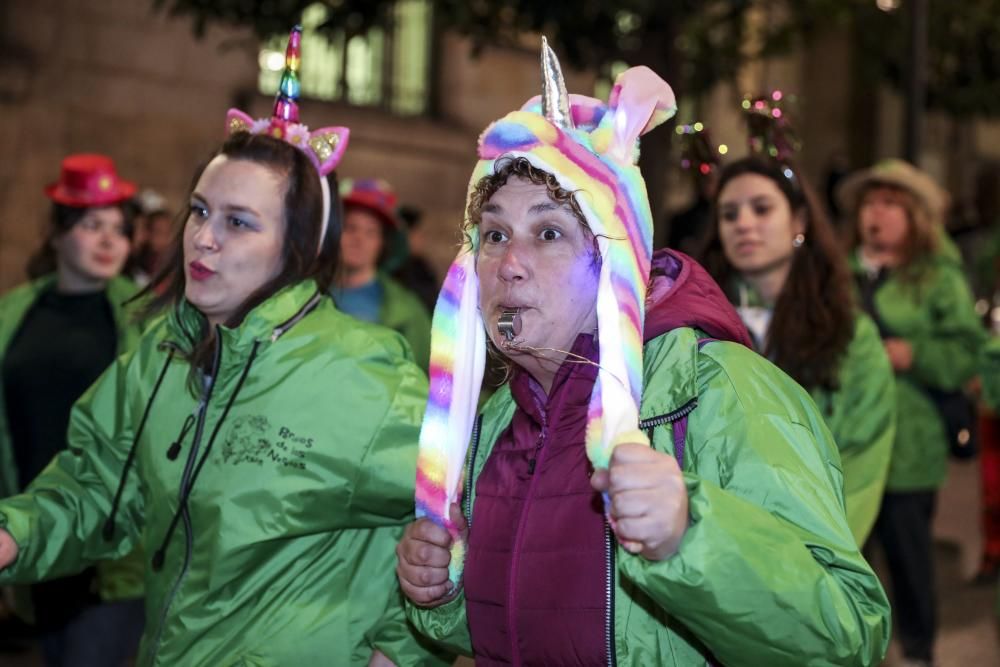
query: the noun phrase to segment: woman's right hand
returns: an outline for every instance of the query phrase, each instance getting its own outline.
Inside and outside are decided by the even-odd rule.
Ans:
[[[4,569],[16,560],[18,553],[18,547],[12,536],[5,530],[0,529],[0,570]]]
[[[408,525],[397,548],[397,574],[403,593],[416,605],[429,608],[437,607],[453,598],[456,593],[455,587],[449,580],[450,550],[453,541],[449,531],[426,518],[422,518]],[[452,504],[449,517],[458,528],[463,539],[467,539],[468,530],[466,521],[458,505]]]

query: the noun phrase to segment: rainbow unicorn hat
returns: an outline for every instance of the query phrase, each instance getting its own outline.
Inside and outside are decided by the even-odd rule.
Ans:
[[[299,72],[301,63],[301,45],[302,27],[296,24],[291,31],[285,54],[285,66],[279,85],[271,117],[256,120],[244,112],[234,108],[229,109],[226,116],[226,136],[242,131],[254,134],[267,134],[291,144],[305,153],[318,172],[323,193],[323,219],[320,246],[326,234],[331,204],[331,197],[326,177],[337,167],[347,147],[350,131],[345,127],[325,127],[312,131],[299,121],[298,101],[300,96]]]
[[[649,442],[637,426],[642,389],[642,340],[646,291],[650,273],[653,223],[644,182],[637,166],[639,136],[671,118],[677,109],[670,86],[647,67],[634,67],[618,76],[607,103],[585,96],[567,94],[558,60],[543,37],[542,50],[543,94],[486,128],[479,140],[478,161],[471,178],[470,192],[483,177],[493,174],[499,159],[524,157],[534,166],[554,175],[562,189],[572,192],[598,242],[602,260],[597,303],[600,367],[590,400],[586,438],[587,454],[595,467],[607,467],[612,449],[621,442]],[[435,308],[432,328],[430,394],[420,436],[416,493],[417,515],[427,516],[457,535],[449,519],[449,506],[459,500],[461,478],[477,406],[485,359],[486,331],[479,309],[479,283],[474,262],[479,242],[477,229],[471,228],[466,243],[449,270]],[[457,539],[453,552],[451,578],[458,583],[465,548]]]

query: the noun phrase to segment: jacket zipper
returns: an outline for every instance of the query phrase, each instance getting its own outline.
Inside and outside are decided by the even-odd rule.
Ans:
[[[508,629],[511,640],[511,655],[512,663],[515,667],[521,665],[518,644],[518,637],[516,621],[515,594],[517,582],[517,574],[520,548],[526,522],[528,509],[539,476],[533,474],[534,466],[531,466],[531,478],[528,491],[519,520],[512,551],[515,559],[512,563],[509,581],[508,600]],[[547,448],[543,448],[547,425],[543,423],[534,454],[536,459],[540,460],[544,455]]]
[[[222,347],[221,330],[216,326],[216,348],[211,377],[204,392],[195,428],[195,433],[182,476],[179,492],[182,498],[190,481],[190,477],[193,471],[204,430],[208,404],[218,377],[221,360]],[[162,608],[155,638],[152,645],[149,664],[153,666],[160,646],[168,612],[189,569],[193,551],[193,528],[188,508],[182,509],[182,518],[185,529],[185,555],[181,570]]]
[[[698,399],[696,397],[691,399],[678,409],[668,413],[640,421],[639,426],[639,430],[647,430],[673,422],[686,416],[692,412],[698,406]]]
[[[606,568],[606,587],[605,602],[606,606],[605,623],[605,641],[609,667],[615,667],[617,663],[614,639],[615,574],[616,561],[615,554],[615,541],[613,533],[606,521],[605,526]],[[676,421],[690,414],[697,406],[696,396],[675,411],[640,421],[639,426],[640,430],[650,430],[656,427]]]
[[[272,343],[276,342],[278,338],[289,330],[311,312],[319,303],[323,297],[322,293],[317,292],[299,311],[288,320],[276,327],[273,331],[270,339]]]
[[[475,465],[475,460],[480,438],[480,431],[483,418],[481,413],[474,422],[471,438],[471,446],[468,467],[465,480],[464,501],[467,527],[471,527],[472,516],[471,512],[472,508],[472,499],[473,477]]]

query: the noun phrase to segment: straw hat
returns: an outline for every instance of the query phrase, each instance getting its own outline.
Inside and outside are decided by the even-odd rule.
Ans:
[[[861,196],[866,190],[874,186],[884,185],[899,188],[912,194],[936,222],[943,220],[950,198],[947,192],[942,188],[925,172],[903,160],[891,158],[883,160],[866,169],[858,171],[844,179],[837,189],[836,194],[838,202],[844,211],[856,211]]]

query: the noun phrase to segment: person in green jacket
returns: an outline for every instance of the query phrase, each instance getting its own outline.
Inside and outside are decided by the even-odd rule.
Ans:
[[[423,634],[475,657],[477,664],[572,665],[876,665],[883,659],[889,640],[889,606],[877,578],[860,554],[845,517],[840,458],[825,422],[808,395],[791,378],[748,348],[748,336],[731,305],[705,271],[680,253],[651,250],[652,217],[636,162],[638,136],[670,117],[674,104],[669,86],[647,68],[631,68],[618,77],[608,103],[565,93],[553,53],[542,51],[548,81],[542,95],[488,127],[482,135],[468,203],[468,240],[448,274],[435,313],[430,397],[422,431],[417,483],[418,514],[398,548],[398,571],[411,618]],[[476,385],[487,342],[511,367],[510,377],[475,419]]]
[[[824,415],[842,457],[848,522],[859,546],[864,544],[875,522],[886,482],[896,422],[895,386],[892,370],[873,321],[855,308],[847,260],[827,221],[800,173],[784,174],[790,167],[752,156],[729,164],[720,173],[720,187],[714,205],[716,221],[701,260],[735,306],[754,339],[755,348],[808,390]]]
[[[72,409],[69,446],[22,494],[0,501],[0,582],[25,582],[72,572],[98,559],[120,556],[140,543],[146,552],[146,627],[137,664],[143,666],[428,665],[447,664],[419,641],[407,623],[393,572],[394,546],[413,513],[412,488],[420,413],[426,398],[426,381],[399,334],[359,322],[337,311],[327,296],[337,242],[326,230],[339,223],[340,211],[330,205],[329,177],[347,145],[346,128],[324,128],[310,133],[289,113],[260,122],[232,109],[227,122],[229,137],[209,163],[196,173],[186,223],[171,257],[165,292],[149,305],[168,309],[143,335],[136,349],[120,357]],[[289,105],[280,95],[276,112]]]
[[[416,294],[389,276],[407,254],[406,238],[396,212],[396,196],[387,182],[377,179],[345,179],[341,186],[341,196],[345,211],[341,241],[340,272],[331,293],[339,309],[362,320],[383,325],[400,332],[408,342],[419,365],[426,371],[429,365],[430,343],[430,317]]]
[[[975,373],[985,332],[975,312],[973,300],[954,247],[941,245],[941,218],[947,196],[928,175],[903,161],[887,159],[844,180],[838,193],[845,210],[853,212],[855,237],[851,263],[863,307],[877,324],[896,377],[899,419],[885,494],[874,532],[886,553],[904,657],[918,664],[931,664],[936,630],[936,611],[931,530],[937,492],[946,477],[950,438],[939,410],[942,392],[958,392]]]
[[[29,281],[0,297],[0,498],[11,495],[26,487],[67,444],[66,431],[72,405],[118,355],[134,347],[140,329],[123,306],[137,288],[120,274],[130,251],[131,217],[127,202],[136,189],[133,183],[119,178],[113,160],[100,154],[75,154],[63,159],[60,179],[44,190],[52,202],[48,235],[28,264]],[[115,562],[102,561],[84,571],[19,590],[18,612],[35,621],[45,662],[49,667],[123,665],[135,654],[143,627],[141,567],[138,554]]]

